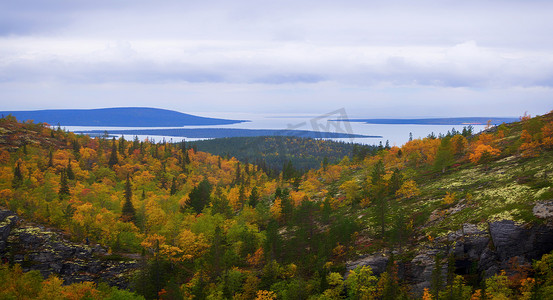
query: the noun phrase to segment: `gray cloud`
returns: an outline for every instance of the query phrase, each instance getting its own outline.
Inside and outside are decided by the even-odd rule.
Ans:
[[[274,84],[293,83],[314,83],[323,81],[371,86],[386,83],[397,85],[409,85],[484,88],[518,86],[551,86],[553,63],[553,53],[514,51],[479,47],[473,40],[449,47],[395,47],[323,46],[306,43],[290,42],[285,44],[275,43],[258,43],[198,42],[183,43],[171,41],[138,41],[135,46],[130,42],[84,44],[80,41],[69,40],[40,42],[29,40],[13,39],[4,43],[0,65],[0,81],[8,82],[13,81],[33,82],[50,81],[89,83],[124,82],[151,84],[167,82],[256,83]],[[33,49],[33,45],[43,50]]]

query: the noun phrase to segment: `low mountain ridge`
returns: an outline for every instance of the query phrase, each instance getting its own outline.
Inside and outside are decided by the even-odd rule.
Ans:
[[[225,125],[246,122],[245,120],[233,120],[203,117],[192,115],[171,110],[142,107],[122,107],[118,108],[84,109],[37,110],[31,111],[0,111],[0,115],[11,115],[15,117],[19,120],[32,120],[36,123],[47,123],[51,125],[72,126],[91,126],[114,127],[172,127],[210,125]]]

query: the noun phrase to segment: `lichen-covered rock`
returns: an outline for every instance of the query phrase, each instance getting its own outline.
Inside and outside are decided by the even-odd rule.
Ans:
[[[0,254],[3,254],[7,246],[7,241],[10,234],[13,228],[17,223],[19,219],[13,212],[5,210],[0,210]]]
[[[553,216],[553,200],[549,200],[549,201],[540,202],[535,205],[533,209],[533,214],[538,218],[546,219],[547,218],[552,218]]]
[[[399,277],[409,284],[412,293],[416,296],[421,296],[424,288],[429,288],[431,280],[435,267],[435,258],[439,253],[442,257],[442,267],[441,272],[444,282],[447,271],[447,257],[451,254],[455,259],[455,273],[477,276],[482,275],[484,279],[490,277],[502,270],[508,270],[511,266],[512,260],[516,259],[519,264],[527,264],[547,253],[553,251],[553,225],[525,225],[517,224],[512,221],[504,220],[478,226],[474,224],[465,224],[458,230],[436,240],[432,244],[420,247],[412,260],[399,262]],[[387,262],[382,254],[372,254],[348,263],[348,270],[361,265],[368,265],[375,270],[376,275],[382,273],[385,269]]]
[[[500,221],[489,223],[486,230],[477,228],[478,226],[470,224],[464,224],[461,230],[449,235],[447,240],[455,246],[451,250],[455,257],[457,265],[473,266],[477,266],[476,270],[470,270],[472,272],[477,272],[485,277],[489,277],[497,273],[501,270],[505,270],[509,268],[510,260],[516,257],[519,263],[525,263],[530,262],[534,259],[539,259],[543,254],[548,253],[553,250],[553,227],[546,225],[521,225],[509,220]],[[465,268],[465,273],[469,272],[469,268]]]
[[[443,249],[437,248],[430,248],[428,249],[424,249],[420,252],[409,262],[406,265],[405,279],[410,283],[412,293],[417,296],[422,295],[424,288],[431,288],[432,275],[436,266],[436,256],[440,253],[444,253]],[[440,272],[441,276],[445,277],[447,270],[447,265],[443,263],[444,256],[442,256],[442,266]]]
[[[111,285],[123,288],[128,288],[130,276],[139,268],[138,260],[125,258],[117,260],[107,256],[107,250],[99,245],[90,246],[71,242],[65,239],[61,233],[49,230],[41,226],[23,225],[18,225],[19,218],[12,212],[0,210],[0,255],[9,258],[10,263],[19,263],[24,271],[37,270],[45,277],[55,273],[67,284],[85,281],[105,282]]]
[[[553,250],[553,228],[545,225],[540,225],[529,227],[515,224],[513,221],[505,220],[504,221],[494,222],[490,224],[490,233],[494,248],[501,261],[506,261],[513,257],[518,256],[524,257],[530,260],[539,258],[544,254]]]
[[[487,247],[481,252],[478,262],[478,270],[484,273],[485,277],[490,277],[499,272],[500,270],[499,263],[500,265],[500,260],[496,252],[494,252],[491,248]]]
[[[379,275],[385,271],[389,260],[389,256],[383,253],[377,253],[379,254],[369,255],[347,263],[347,270],[349,271],[354,269],[359,266],[370,266],[372,270],[374,275]]]
[[[516,225],[513,221],[507,220],[495,222],[490,224],[489,228],[492,241],[495,251],[498,255],[500,260],[505,260],[518,254],[525,253],[526,244],[529,242],[526,230],[521,227]]]
[[[473,224],[463,224],[461,229],[448,235],[448,240],[452,245],[452,249],[454,256],[458,259],[478,260],[481,254],[484,250],[489,245],[490,239],[488,232],[482,230]]]

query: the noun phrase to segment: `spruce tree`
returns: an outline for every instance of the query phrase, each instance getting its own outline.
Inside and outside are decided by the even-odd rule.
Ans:
[[[439,295],[440,291],[441,291],[443,286],[442,267],[442,255],[443,254],[439,253],[435,255],[435,257],[434,268],[431,275],[431,290],[433,295]]]
[[[72,143],[72,147],[73,153],[76,159],[79,160],[80,156],[80,149],[81,147],[77,139],[74,139]]]
[[[258,190],[257,192],[257,187],[254,186],[251,191],[249,198],[249,202],[248,203],[250,206],[255,208],[255,207],[257,204],[259,197]]]
[[[51,148],[48,155],[48,167],[53,167],[53,152]]]
[[[398,168],[395,168],[390,179],[389,190],[390,197],[391,196],[395,196],[395,194],[401,187],[403,183],[403,176]]]
[[[62,200],[70,195],[70,192],[68,182],[67,174],[64,168],[61,172],[60,186],[58,194],[60,199],[61,200]]]
[[[75,138],[72,142],[72,151],[73,149],[74,153],[78,153],[80,152],[80,148],[81,148],[78,140],[76,139]]]
[[[240,185],[239,192],[238,200],[241,205],[244,205],[246,201],[246,199],[244,187],[243,185]]]
[[[175,195],[177,191],[177,188],[176,179],[177,178],[173,177],[171,186],[170,191],[170,195]]]
[[[189,156],[188,151],[184,151],[184,155],[182,161],[182,165],[183,163],[182,167],[184,171],[186,170],[186,166],[189,164],[190,164],[191,161]]]
[[[385,191],[386,186],[385,186],[383,177],[385,174],[385,167],[383,161],[379,160],[374,167],[373,171],[371,172],[372,196],[374,200],[376,208],[378,222],[380,223],[381,235],[383,239],[386,228],[386,219],[388,211],[388,206],[389,204],[386,198]]]
[[[66,169],[67,177],[69,180],[73,180],[75,179],[75,175],[72,169],[71,163],[71,159],[70,158]]]
[[[235,184],[237,184],[241,182],[241,173],[240,162],[237,162],[236,169],[235,175],[236,173],[235,180]]]
[[[20,162],[17,162],[16,167],[15,165],[14,172],[12,182],[12,187],[15,189],[19,188],[23,182],[23,178],[20,167]]]
[[[115,141],[115,137],[113,137],[112,142],[112,148],[110,157],[108,163],[110,167],[112,167],[118,163],[117,149]]]
[[[289,180],[293,178],[297,175],[297,172],[293,165],[292,161],[290,160],[288,160],[283,167],[283,171],[282,172],[284,181],[285,180]]]
[[[193,188],[189,195],[189,200],[188,205],[192,207],[197,214],[201,213],[204,207],[212,201],[210,196],[212,187],[208,180],[204,179],[199,185]]]
[[[129,175],[127,175],[124,194],[125,200],[124,204],[122,208],[122,212],[121,219],[126,222],[135,222],[135,214],[136,212],[134,207],[132,203],[132,188]]]
[[[124,156],[126,154],[125,151],[126,147],[125,143],[125,139],[123,135],[122,135],[120,139],[119,138],[119,142],[118,149],[120,154]]]
[[[180,144],[180,148],[183,155],[187,152],[186,144],[185,140],[182,140]]]

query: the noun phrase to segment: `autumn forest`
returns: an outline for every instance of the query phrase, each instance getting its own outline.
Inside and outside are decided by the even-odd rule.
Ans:
[[[155,142],[146,140],[80,135],[34,122],[21,122],[10,116],[0,119],[0,206],[17,214],[22,220],[57,230],[70,241],[89,247],[100,245],[108,250],[104,258],[116,261],[135,260],[138,266],[126,279],[126,286],[113,287],[101,282],[64,283],[54,271],[45,278],[27,261],[6,250],[1,253],[7,259],[0,268],[0,299],[388,299],[550,299],[553,295],[553,249],[518,264],[506,262],[522,255],[498,256],[496,269],[480,264],[482,257],[464,265],[456,249],[455,232],[472,228],[493,234],[494,222],[510,222],[545,228],[550,225],[552,216],[537,215],[535,207],[553,199],[553,113],[531,118],[525,115],[517,122],[490,127],[481,133],[473,132],[470,127],[440,135],[411,140],[400,147],[380,146],[355,146],[351,144],[289,138],[279,142],[292,149],[283,160],[271,137],[249,139],[273,156],[245,159],[248,155],[222,153],[228,140],[205,150],[216,149],[221,156],[201,151],[204,144]],[[415,276],[416,260],[427,255],[430,259],[424,280]],[[381,269],[373,263],[357,263],[377,253],[383,262]],[[488,250],[498,254],[502,247],[491,243]],[[233,140],[238,145],[248,140]]]

